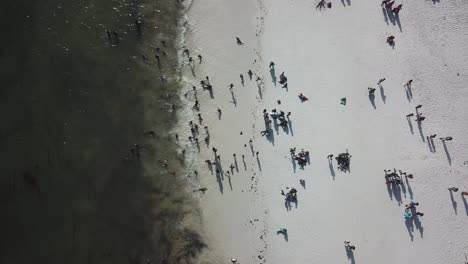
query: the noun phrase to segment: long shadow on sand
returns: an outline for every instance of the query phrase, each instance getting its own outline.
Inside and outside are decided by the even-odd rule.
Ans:
[[[294,132],[292,126],[292,120],[288,119],[288,126],[291,133],[291,136],[294,136]]]
[[[462,201],[463,199],[466,214],[468,217],[468,203],[464,195],[462,195]]]
[[[441,142],[443,143],[444,150],[446,154],[448,162],[449,162],[449,165],[451,165],[451,157],[448,151],[445,141]]]
[[[368,97],[369,97],[369,101],[370,101],[372,106],[373,106],[374,109],[376,109],[375,99],[375,95],[373,94],[369,94]]]
[[[275,87],[276,87],[276,83],[277,79],[275,72],[275,69],[274,68],[270,68],[270,73],[272,81]]]
[[[410,130],[411,133],[414,134],[413,126],[411,120],[411,118],[410,117],[406,117],[407,119]]]
[[[332,159],[328,159],[328,163],[331,176],[332,176],[333,180],[335,180],[335,173],[333,165],[333,161]]]
[[[355,259],[353,250],[346,248],[346,254],[348,259],[349,259],[351,264],[355,264]]]
[[[457,214],[457,203],[454,199],[452,190],[451,192],[450,190],[450,196],[453,208],[454,208],[455,214]]]

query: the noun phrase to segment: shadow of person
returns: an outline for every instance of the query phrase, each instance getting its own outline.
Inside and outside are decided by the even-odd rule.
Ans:
[[[230,175],[226,175],[226,177],[228,178],[228,182],[231,190],[232,192],[233,190],[231,179],[231,176]]]
[[[429,139],[432,147],[433,152],[436,152],[436,146],[435,146],[433,138],[431,138]]]
[[[351,263],[351,264],[355,264],[354,250],[353,252],[353,250],[348,248],[349,247],[345,247],[346,252],[348,260],[349,259]]]
[[[267,130],[269,131],[268,135],[265,136],[270,143],[274,146],[275,142],[274,134],[272,129],[271,128],[267,126],[266,129]]]
[[[451,192],[450,190],[450,196],[453,208],[454,208],[455,214],[457,214],[457,203],[454,199],[452,190]]]
[[[223,194],[223,185],[221,177],[221,172],[217,173],[216,172],[216,177],[219,187],[219,191],[220,189],[221,194]]]
[[[419,215],[418,217],[417,215],[413,217],[414,223],[414,224],[416,228],[420,233],[421,238],[423,238],[423,233],[424,229],[423,228],[420,220],[419,219]]]
[[[288,234],[286,230],[286,232],[282,231],[277,231],[277,235],[282,234],[286,242],[287,240],[288,242]]]
[[[386,102],[386,97],[384,89],[382,85],[379,85],[379,88],[382,100],[385,105]]]
[[[292,119],[291,121],[288,117],[288,123],[289,129],[291,133],[291,136],[294,136],[294,132],[292,126]]]
[[[292,210],[291,209],[291,204],[289,199],[287,198],[285,198],[285,207],[287,210],[288,211]]]
[[[335,173],[333,165],[333,161],[330,159],[328,159],[328,163],[331,176],[332,176],[333,180],[335,180]]]
[[[276,86],[276,82],[277,78],[275,73],[275,69],[274,68],[270,68],[270,73],[272,81],[274,85],[275,86]]]
[[[406,88],[405,90],[407,98],[408,101],[411,102],[412,96],[412,94],[410,88]]]
[[[406,184],[408,188],[408,192],[410,196],[410,199],[413,199],[413,194],[412,189],[410,185],[407,176],[405,180],[406,182]]]
[[[449,162],[449,165],[451,165],[451,157],[448,151],[445,141],[441,142],[443,143],[444,150],[446,154],[448,162]]]
[[[468,203],[465,197],[465,195],[462,195],[462,200],[463,200],[466,214],[468,217]]]
[[[389,20],[394,26],[395,24],[395,17],[393,13],[391,8],[390,7],[386,7],[385,10],[387,14]]]
[[[387,25],[389,25],[389,21],[386,10],[383,6],[382,8],[382,10],[384,17],[384,23],[385,21]]]
[[[374,109],[376,109],[375,99],[375,95],[373,94],[369,94],[368,97],[370,102]]]
[[[234,160],[235,164],[234,162],[235,168],[237,173],[239,173],[239,170],[237,160],[235,157]]]
[[[398,203],[399,207],[402,204],[401,189],[399,185],[394,183],[392,185],[392,190],[393,196]]]
[[[414,239],[413,230],[414,232],[414,227],[413,222],[411,218],[407,218],[406,220],[405,218],[405,224],[407,228],[411,241],[415,240]]]
[[[291,160],[293,168],[293,172],[296,173],[296,171],[297,165],[295,160],[292,156],[291,159]]]
[[[237,106],[237,102],[236,98],[233,91],[232,93],[231,91],[231,98],[232,96],[231,100],[232,99],[231,103],[233,103],[236,108]]]
[[[194,78],[195,77],[196,77],[194,65],[190,64],[189,63],[190,70],[191,68],[191,72]]]
[[[432,147],[429,136],[426,136],[427,142],[430,152],[434,152],[432,148]]]
[[[421,124],[423,122],[419,121],[416,121],[417,123],[418,128],[422,141],[425,142],[425,138],[423,132],[423,130]]]
[[[399,28],[400,32],[402,32],[402,27],[400,21],[399,16],[397,13],[395,16],[395,21]]]
[[[413,135],[414,133],[413,127],[410,117],[406,117],[408,122],[408,124],[410,128],[410,131]]]
[[[392,189],[390,185],[391,184],[385,184],[387,185],[387,189],[389,196],[389,197],[393,202],[393,198]]]

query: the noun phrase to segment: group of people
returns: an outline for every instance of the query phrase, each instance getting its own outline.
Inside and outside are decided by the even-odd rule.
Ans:
[[[309,159],[309,151],[307,151],[303,149],[296,155],[296,148],[290,148],[290,151],[291,157],[293,160],[298,162],[298,164],[301,168],[302,169],[307,163]]]
[[[279,113],[276,109],[272,109],[272,110],[269,114],[268,112],[265,108],[263,111],[263,115],[265,123],[269,127],[272,121],[271,119],[270,121],[270,116],[274,121],[278,120],[281,127],[287,127],[288,123],[289,116],[291,115],[291,112],[288,112],[287,115],[284,111],[280,110]],[[269,132],[265,132],[263,135],[267,133]]]
[[[413,179],[413,175],[412,174],[408,174],[399,170],[399,175],[396,171],[396,169],[394,169],[393,172],[390,170],[384,170],[385,174],[385,182],[387,185],[394,184],[398,185],[403,184],[402,179],[403,175],[406,179]]]
[[[349,171],[350,171],[350,158],[352,157],[348,152],[348,150],[345,151],[347,152],[338,154],[336,158],[335,158],[338,164],[338,169],[339,169],[344,172]],[[328,159],[331,161],[333,157],[333,154],[329,154]]]
[[[420,217],[424,216],[424,213],[420,212],[416,210],[416,206],[417,206],[420,204],[411,199],[410,202],[410,204],[405,205],[405,211],[404,215],[405,219],[411,219],[417,216],[421,216]]]

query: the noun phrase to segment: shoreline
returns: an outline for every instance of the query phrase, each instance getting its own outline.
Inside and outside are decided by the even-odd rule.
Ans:
[[[200,263],[219,262],[237,255],[241,259],[247,261],[247,257],[240,257],[245,251],[262,251],[260,243],[240,245],[236,242],[243,237],[249,241],[253,241],[254,233],[260,233],[261,229],[249,234],[238,234],[237,230],[244,229],[247,223],[245,217],[260,218],[256,213],[249,210],[259,207],[250,205],[255,198],[250,178],[259,173],[255,171],[256,164],[248,148],[240,147],[253,137],[253,128],[249,125],[255,122],[253,115],[257,108],[258,94],[255,80],[250,80],[247,72],[249,68],[255,72],[259,72],[259,57],[257,31],[257,2],[248,0],[234,2],[226,2],[222,4],[212,1],[200,3],[196,1],[192,3],[188,16],[187,46],[195,59],[198,53],[204,57],[202,63],[195,62],[193,72],[187,64],[187,56],[185,56],[185,65],[183,74],[186,84],[181,95],[187,108],[181,113],[185,116],[192,116],[193,122],[197,123],[197,111],[191,111],[195,99],[191,86],[197,86],[197,97],[201,105],[202,122],[199,136],[200,150],[186,138],[191,134],[188,126],[189,118],[182,122],[179,135],[183,135],[182,146],[191,150],[193,156],[188,157],[188,162],[193,169],[199,171],[198,177],[193,181],[198,183],[199,188],[207,188],[207,192],[198,194],[202,211],[202,219],[208,248],[199,258]],[[213,158],[212,147],[216,147],[221,158],[219,169],[223,172],[217,178],[215,168],[211,171],[207,169],[207,165],[204,161]],[[200,81],[209,75],[213,90],[213,99],[208,92],[201,89]],[[207,146],[203,139],[206,135],[202,128],[206,123],[210,136],[210,142]],[[231,164],[236,164],[233,174],[227,177],[225,173]],[[240,37],[245,44],[237,46],[235,36]],[[216,112],[218,106],[223,110],[219,121]],[[229,92],[228,83],[234,83],[233,94]],[[243,14],[242,21],[237,20],[236,11]],[[241,82],[240,74],[244,74],[244,87]],[[245,155],[245,169],[240,155]],[[222,203],[236,205],[233,207],[226,207]],[[184,92],[190,93],[184,101]],[[242,117],[243,123],[238,122],[238,117]],[[232,154],[237,154],[235,162]],[[193,171],[187,172],[193,176]],[[225,137],[230,138],[229,143]],[[247,204],[247,209],[242,207]],[[206,14],[215,15],[211,17]]]

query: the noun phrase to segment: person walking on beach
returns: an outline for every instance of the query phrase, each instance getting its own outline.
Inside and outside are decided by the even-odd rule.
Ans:
[[[450,137],[446,137],[444,138],[440,138],[440,140],[444,142],[445,141],[450,141],[454,138]]]
[[[248,73],[250,80],[252,80],[253,73],[249,68]]]
[[[350,241],[344,241],[345,248],[348,250],[355,250],[355,246],[354,245],[350,245]]]
[[[405,116],[408,118],[409,118],[415,115],[413,114],[415,113],[411,113]]]
[[[459,189],[455,187],[451,187],[447,189],[451,192],[458,192]]]
[[[416,215],[421,217],[424,216],[424,213],[420,212],[416,212],[415,214],[410,217],[413,218],[416,216]]]
[[[244,44],[240,39],[239,37],[236,37],[237,45],[244,45]]]
[[[412,88],[411,87],[413,81],[411,78],[404,86],[408,88]]]
[[[274,69],[275,64],[272,60],[269,65],[270,70],[271,69]]]
[[[234,86],[234,84],[232,83],[229,85],[228,86],[230,90],[231,92]]]
[[[392,34],[391,36],[387,37],[387,42],[390,46],[394,46],[395,42],[395,38]]]
[[[240,74],[241,83],[243,84],[244,82],[244,78],[243,74]]]
[[[368,87],[368,91],[370,96],[374,95],[374,92],[377,90],[374,88]]]
[[[402,7],[402,4],[399,4],[397,7],[393,8],[392,12],[396,15],[398,15],[398,14]]]
[[[379,85],[380,86],[382,82],[383,82],[387,79],[386,78],[382,78],[378,81],[377,85]]]
[[[416,106],[415,109],[417,110],[423,106],[420,104]]]
[[[201,64],[202,60],[202,55],[198,54],[199,64]]]
[[[422,116],[418,116],[415,121],[418,122],[424,121],[425,119],[426,118]]]

